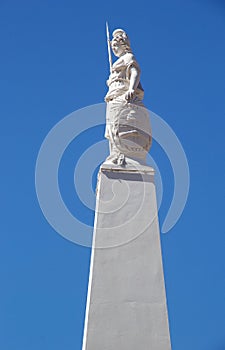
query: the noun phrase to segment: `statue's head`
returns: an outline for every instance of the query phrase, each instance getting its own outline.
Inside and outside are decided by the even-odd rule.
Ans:
[[[119,57],[125,53],[127,52],[131,52],[130,43],[128,36],[124,30],[120,29],[116,29],[113,33],[113,38],[111,42],[111,44],[112,50],[115,55],[115,56]]]

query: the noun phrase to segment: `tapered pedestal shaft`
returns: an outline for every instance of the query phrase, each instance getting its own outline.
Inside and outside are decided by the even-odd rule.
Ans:
[[[143,166],[125,168],[103,164],[100,171],[98,187],[94,233],[85,324],[83,342],[83,350],[171,350],[163,272],[154,179],[154,172],[152,168]]]

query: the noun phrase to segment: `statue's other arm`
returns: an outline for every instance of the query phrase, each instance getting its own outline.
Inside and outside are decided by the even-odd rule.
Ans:
[[[136,61],[134,59],[133,62],[128,66],[129,76],[129,82],[130,80],[129,88],[125,95],[126,100],[130,101],[131,100],[133,99],[135,91],[137,88],[140,82],[140,69]]]

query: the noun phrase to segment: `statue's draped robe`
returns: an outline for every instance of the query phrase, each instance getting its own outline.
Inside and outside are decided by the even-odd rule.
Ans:
[[[107,82],[109,89],[105,97],[107,104],[106,122],[105,137],[109,139],[110,143],[110,155],[107,159],[119,164],[126,163],[126,158],[133,158],[144,161],[146,154],[150,147],[151,141],[150,133],[149,116],[147,111],[142,102],[144,94],[144,91],[140,83],[140,82],[135,90],[133,99],[129,103],[125,98],[125,93],[129,90],[131,71],[132,68],[136,69],[138,74],[140,75],[140,68],[133,54],[129,52],[119,58],[113,65],[111,74]]]

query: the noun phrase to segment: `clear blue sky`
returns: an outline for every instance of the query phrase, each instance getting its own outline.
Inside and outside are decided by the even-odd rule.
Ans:
[[[82,107],[101,102],[106,92],[105,80],[108,74],[107,51],[105,41],[105,20],[109,21],[112,30],[120,26],[129,33],[134,51],[142,69],[142,84],[145,90],[145,105],[169,123],[182,143],[188,159],[191,176],[190,194],[184,213],[174,228],[168,233],[161,236],[173,350],[225,350],[225,255],[224,194],[225,60],[225,2],[221,0],[149,0],[112,2],[108,1],[36,0],[0,0],[1,64],[0,108],[1,118],[1,222],[0,267],[1,277],[0,300],[0,350],[77,350],[81,349],[90,255],[90,249],[73,244],[57,234],[44,218],[36,197],[34,182],[35,163],[40,146],[50,129],[67,114]],[[93,212],[83,208],[73,196],[72,185],[74,155],[82,151],[91,138],[96,139],[103,137],[92,133],[84,135],[79,147],[71,146],[64,160],[65,168],[61,175],[62,191],[69,206],[78,211],[84,221],[89,222],[93,221]],[[159,218],[162,224],[170,204],[172,193],[172,172],[168,159],[158,145],[153,144],[152,155],[160,168],[164,186],[164,196]]]

